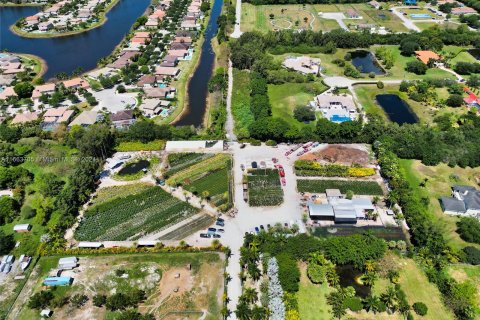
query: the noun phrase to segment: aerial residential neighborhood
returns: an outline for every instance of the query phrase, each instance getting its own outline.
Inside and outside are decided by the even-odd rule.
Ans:
[[[389,319],[474,320],[480,318],[480,7],[480,0],[401,1],[159,0],[0,0],[0,319],[29,319],[183,320],[190,319],[258,320]]]

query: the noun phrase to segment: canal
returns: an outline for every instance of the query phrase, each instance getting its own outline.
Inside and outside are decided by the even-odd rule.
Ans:
[[[41,7],[0,7],[0,50],[7,50],[11,52],[31,54],[38,56],[46,61],[48,69],[44,77],[47,80],[62,72],[69,74],[79,67],[86,71],[94,69],[99,59],[109,55],[121,41],[137,18],[142,15],[150,4],[150,0],[120,0],[107,14],[107,21],[102,26],[83,33],[65,37],[47,38],[25,38],[17,35],[10,30],[10,26],[19,19],[37,13]]]
[[[221,11],[223,4],[223,0],[215,0],[215,1],[210,13],[210,18],[204,34],[204,41],[201,50],[201,55],[196,69],[188,84],[188,106],[179,120],[174,124],[179,125],[193,125],[197,127],[202,125],[207,106],[208,82],[212,75],[215,58],[215,54],[213,50],[211,42],[217,33],[218,30],[217,19],[221,13]]]

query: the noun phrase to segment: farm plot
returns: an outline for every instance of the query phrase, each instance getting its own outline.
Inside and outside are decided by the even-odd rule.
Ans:
[[[196,163],[214,156],[214,154],[200,153],[172,153],[167,156],[168,170],[164,173],[164,177],[166,178],[170,177],[176,173],[183,170]]]
[[[278,170],[274,169],[260,169],[258,170],[250,170],[248,176],[247,175],[249,204],[251,206],[273,206],[280,205],[283,201],[283,192],[280,181]]]
[[[229,186],[231,166],[231,156],[224,154],[218,154],[195,163],[171,176],[166,182],[170,185],[181,185],[187,190],[208,200],[214,205],[224,210],[228,209],[231,205]]]
[[[224,288],[223,279],[224,255],[217,252],[199,253],[173,252],[171,253],[152,253],[87,255],[79,257],[79,267],[71,271],[64,271],[64,275],[74,277],[73,285],[48,289],[42,286],[42,281],[57,264],[60,257],[44,257],[40,259],[13,309],[12,318],[22,320],[39,319],[40,310],[29,308],[28,303],[33,295],[42,291],[53,293],[54,299],[45,303],[53,312],[53,319],[139,319],[139,317],[126,317],[123,311],[123,304],[114,301],[120,300],[119,294],[131,297],[141,297],[133,307],[143,314],[151,314],[157,319],[200,319],[212,320],[221,318],[221,299]],[[108,301],[105,305],[97,307],[92,303],[95,295],[104,295]],[[80,306],[74,303],[76,295],[85,295],[88,301]],[[127,298],[124,303],[130,303]],[[56,301],[66,301],[61,304]],[[169,316],[174,313],[176,317]]]
[[[157,231],[169,226],[197,213],[197,209],[173,197],[159,187],[152,187],[137,194],[120,197],[114,199],[98,205],[93,208],[88,210],[76,233],[76,239],[81,240],[93,240],[98,241],[135,239],[142,235]]]
[[[334,180],[302,180],[298,179],[297,182],[297,188],[299,192],[324,193],[326,189],[339,189],[342,193],[346,193],[347,191],[351,191],[355,194],[360,195],[384,195],[381,186],[377,182],[373,181],[356,181]]]

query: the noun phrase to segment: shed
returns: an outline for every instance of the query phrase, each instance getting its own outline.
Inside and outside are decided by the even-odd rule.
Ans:
[[[19,225],[15,225],[13,229],[16,232],[29,232],[31,230],[32,226],[29,224],[17,224]]]
[[[333,220],[335,215],[334,213],[333,206],[329,204],[321,204],[309,203],[308,206],[310,218],[314,219],[315,220]]]
[[[343,198],[343,196],[339,189],[326,189],[325,192],[328,200],[329,199],[339,199]]]
[[[355,210],[351,207],[335,207],[335,223],[351,223],[355,224],[357,220],[357,215]]]
[[[137,243],[137,247],[154,247],[160,241],[152,240],[139,240]]]
[[[40,316],[46,318],[50,318],[52,315],[53,313],[54,312],[49,309],[44,309],[40,312]]]
[[[74,257],[66,257],[64,258],[60,258],[58,264],[58,269],[67,270],[77,267],[78,262],[78,258]]]

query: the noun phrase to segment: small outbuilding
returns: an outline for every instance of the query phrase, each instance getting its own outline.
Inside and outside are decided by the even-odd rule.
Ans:
[[[54,312],[49,309],[44,309],[40,312],[40,316],[43,318],[50,318]]]
[[[78,258],[74,257],[66,257],[64,258],[60,258],[58,264],[58,269],[67,270],[73,269],[73,268],[77,267],[78,263]]]
[[[72,284],[73,282],[73,278],[71,277],[63,277],[59,276],[61,277],[48,277],[44,279],[43,284],[46,286],[67,286]]]
[[[86,248],[97,249],[103,247],[103,244],[100,242],[81,242],[78,244],[78,248]]]
[[[16,232],[30,232],[32,228],[33,227],[29,224],[17,224],[19,225],[15,225],[13,229]]]

